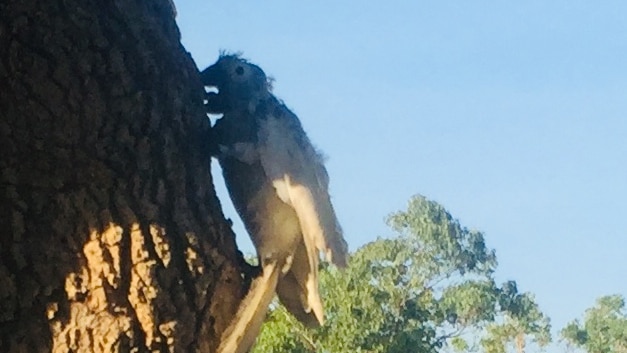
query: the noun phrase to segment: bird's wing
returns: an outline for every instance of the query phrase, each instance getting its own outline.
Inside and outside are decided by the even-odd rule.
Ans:
[[[316,267],[312,269],[310,263],[310,259],[308,255],[308,251],[303,241],[300,239],[295,251],[290,269],[281,279],[277,284],[276,292],[281,302],[289,312],[293,315],[301,322],[309,327],[316,327],[324,324],[324,313],[322,301],[320,297],[317,285],[317,262],[313,263]]]
[[[297,117],[284,106],[277,102],[279,106],[275,109],[269,109],[269,113],[259,122],[259,154],[261,163],[267,175],[272,181],[279,198],[294,208],[299,219],[311,267],[317,270],[318,252],[322,251],[328,260],[341,267],[346,266],[347,246],[343,238],[341,229],[333,208],[328,191],[329,180],[322,158],[308,139]]]

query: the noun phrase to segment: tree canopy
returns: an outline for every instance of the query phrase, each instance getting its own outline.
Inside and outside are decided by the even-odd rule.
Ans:
[[[499,286],[494,281],[493,273],[497,265],[495,252],[486,246],[483,233],[465,228],[440,205],[421,196],[415,196],[410,200],[407,210],[391,214],[386,221],[396,236],[389,238],[380,238],[353,252],[348,270],[340,271],[332,267],[324,267],[321,271],[321,291],[324,298],[327,323],[317,330],[310,330],[303,327],[278,304],[272,310],[257,342],[255,352],[433,352],[443,349],[462,351],[472,350],[499,353],[514,342],[518,348],[528,337],[542,346],[550,341],[548,320],[535,303],[532,295],[519,292],[515,282],[511,281]]]
[[[620,295],[612,295],[599,298],[594,306],[586,311],[583,321],[575,320],[569,323],[561,332],[561,336],[568,344],[583,349],[587,352],[594,353],[623,353],[627,352],[627,309],[625,306],[625,298]]]

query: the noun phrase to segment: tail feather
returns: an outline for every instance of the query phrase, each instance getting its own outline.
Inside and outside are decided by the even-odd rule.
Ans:
[[[308,257],[309,249],[302,240],[296,248],[291,267],[287,274],[281,278],[277,286],[277,294],[282,303],[288,311],[304,324],[311,327],[316,327],[322,325],[324,321],[323,305],[318,290],[318,262],[316,256]],[[312,249],[311,252],[315,255],[316,251]],[[313,257],[313,263],[309,262]]]
[[[267,312],[269,305],[274,297],[280,272],[276,262],[264,266],[262,275],[254,280],[248,293],[240,306],[240,308],[232,322],[223,334],[217,353],[246,353],[252,346],[259,333]]]
[[[291,314],[299,321],[309,327],[317,327],[322,324],[321,317],[317,316],[318,311],[313,309],[311,305],[307,302],[311,301],[307,297],[302,288],[298,283],[293,273],[289,272],[279,281],[277,288],[277,294],[281,303],[287,310]]]

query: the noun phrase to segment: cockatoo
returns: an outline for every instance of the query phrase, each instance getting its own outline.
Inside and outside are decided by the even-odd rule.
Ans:
[[[217,142],[217,155],[230,196],[255,246],[262,272],[253,282],[236,315],[222,337],[218,353],[243,353],[249,350],[258,335],[269,306],[276,292],[282,304],[300,321],[309,326],[323,325],[323,307],[318,289],[318,268],[320,251],[330,261],[339,267],[345,267],[347,262],[347,246],[329,196],[329,178],[321,156],[307,137],[297,116],[272,94],[270,82],[261,68],[235,55],[221,55],[218,61],[200,73],[205,86],[218,89],[207,96],[208,113],[223,114],[213,128],[213,135]]]

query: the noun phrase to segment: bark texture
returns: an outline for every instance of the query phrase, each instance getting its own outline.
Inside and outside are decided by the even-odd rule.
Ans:
[[[239,259],[230,226],[225,222],[212,185],[205,136],[209,126],[202,104],[202,88],[195,65],[183,48],[168,0],[133,1],[67,0],[0,0],[0,352],[212,352],[242,297],[243,284]]]

